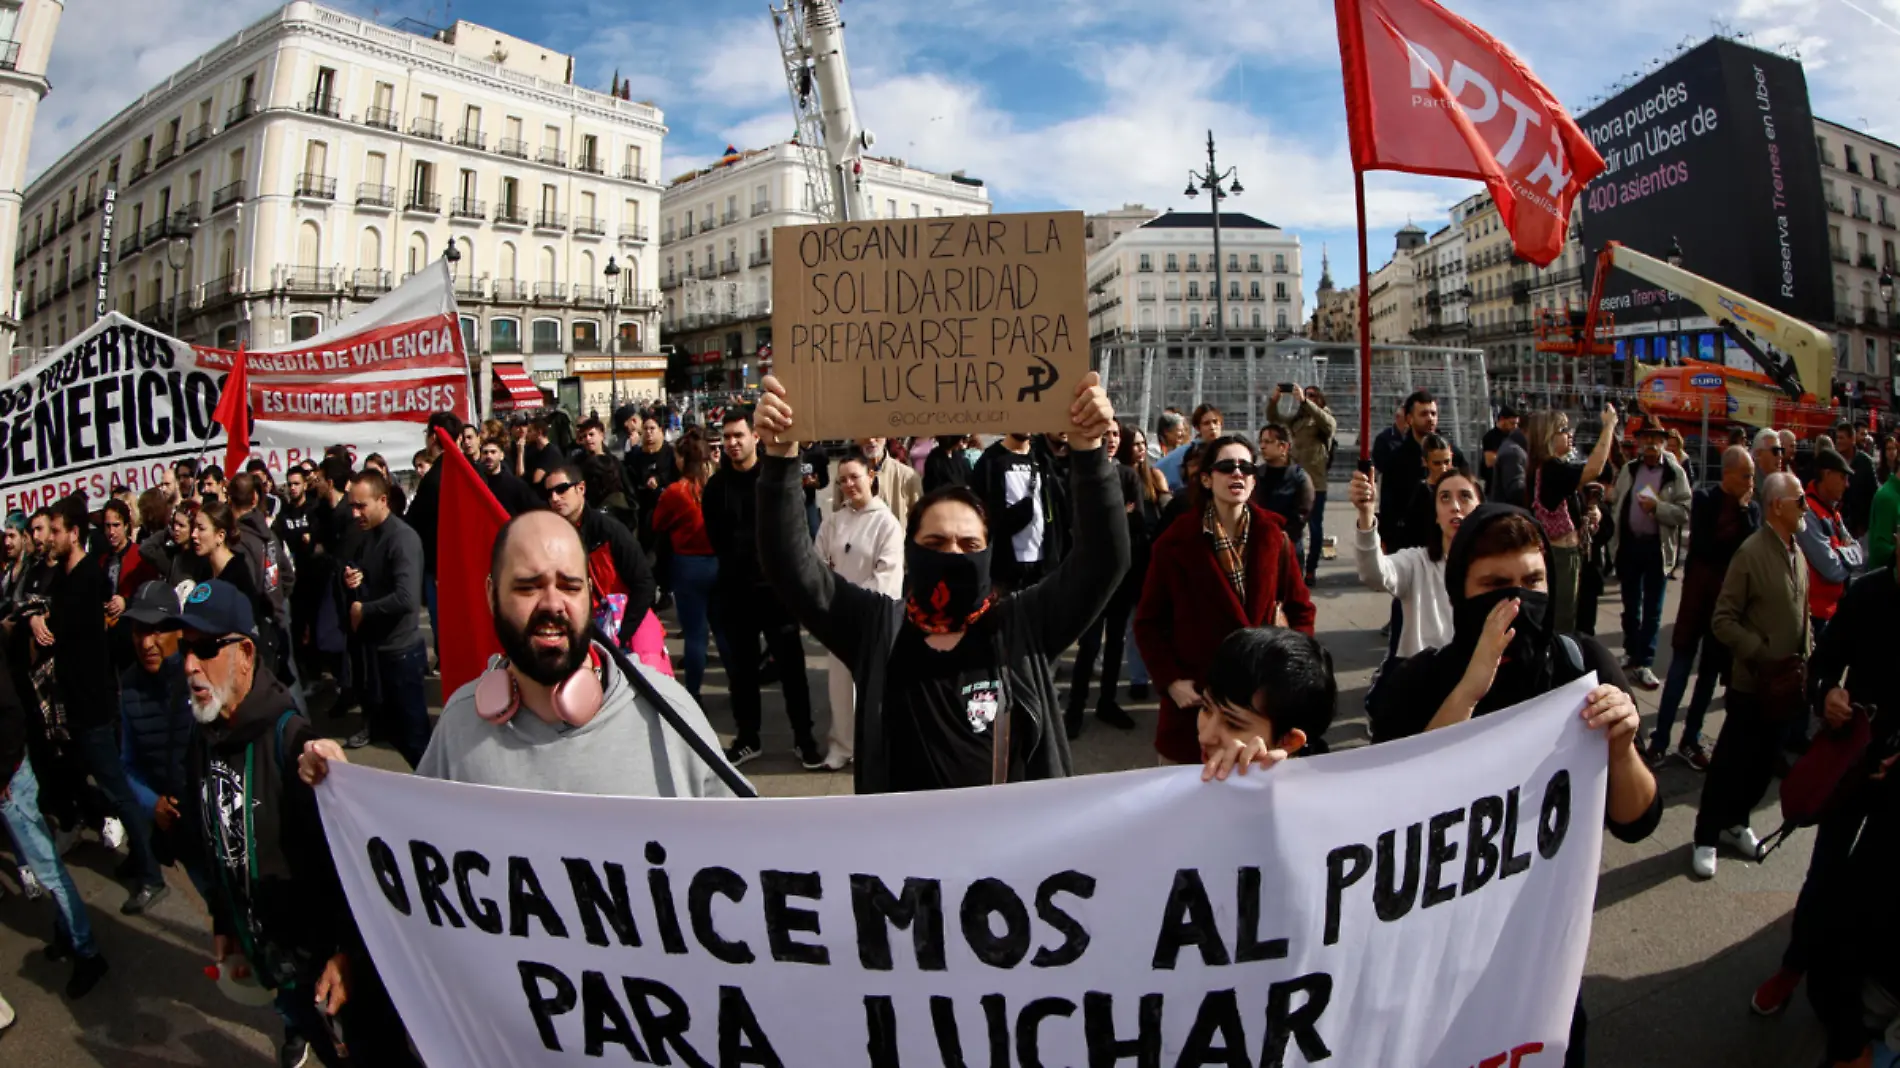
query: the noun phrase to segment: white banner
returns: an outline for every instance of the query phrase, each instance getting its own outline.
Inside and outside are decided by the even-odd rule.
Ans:
[[[115,484],[141,491],[156,484],[167,464],[201,454],[221,463],[225,434],[211,419],[235,354],[188,345],[112,312],[50,356],[0,387],[0,494],[6,510],[31,510],[80,490],[99,508]],[[247,364],[253,421],[252,456],[264,460],[278,479],[289,465],[320,456],[330,443],[349,446],[358,461],[370,452],[383,452],[392,469],[409,470],[431,413],[449,409],[467,420],[474,412],[467,363],[446,262],[439,260],[355,316],[292,349],[249,352]]]
[[[1301,761],[1221,784],[1201,784],[1198,769],[1161,769],[938,794],[744,801],[617,799],[495,790],[338,765],[319,793],[325,826],[358,924],[425,1061],[458,1066],[580,1065],[599,1061],[690,1065],[840,1066],[1330,1064],[1425,1068],[1561,1065],[1589,938],[1607,777],[1605,744],[1578,717],[1590,679],[1515,710],[1423,737]]]

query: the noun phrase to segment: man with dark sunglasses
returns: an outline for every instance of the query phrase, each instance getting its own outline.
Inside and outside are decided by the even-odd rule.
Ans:
[[[327,1065],[339,1063],[324,1017],[344,1014],[352,1053],[366,1064],[413,1065],[400,1025],[362,947],[330,853],[313,791],[297,777],[296,756],[317,734],[261,657],[250,598],[226,583],[215,581],[197,584],[165,625],[177,628],[191,711],[200,728],[191,748],[179,822],[201,835],[216,963],[277,993],[277,1007],[287,1026],[279,1063],[300,1065],[308,1052]]]
[[[424,560],[420,535],[390,508],[388,479],[381,472],[366,468],[350,483],[349,506],[363,535],[356,561],[344,568],[344,584],[348,591],[350,629],[361,649],[363,666],[362,699],[368,725],[367,734],[351,738],[352,748],[374,739],[389,741],[413,768],[426,750],[430,729],[424,683],[427,667],[427,647],[420,630]]]
[[[588,567],[593,616],[598,619],[611,615],[615,606],[620,612],[616,627],[603,626],[604,630],[614,630],[622,647],[631,647],[632,639],[654,602],[656,586],[649,565],[634,533],[623,523],[600,509],[587,506],[585,481],[578,464],[563,464],[547,474],[542,487],[552,510],[575,528],[582,540]],[[623,600],[616,606],[610,602],[614,596]]]

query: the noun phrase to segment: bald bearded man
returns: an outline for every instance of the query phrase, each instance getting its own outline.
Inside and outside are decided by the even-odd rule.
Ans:
[[[636,663],[647,686],[635,687],[587,636],[591,620],[586,554],[573,525],[552,512],[537,511],[514,518],[499,531],[493,548],[488,589],[496,634],[503,649],[483,676],[457,690],[447,704],[416,774],[439,779],[528,790],[611,796],[734,797],[718,771],[663,716],[652,698],[665,701],[679,721],[706,743],[697,749],[718,759],[718,739],[696,703],[675,680]],[[307,743],[299,763],[302,777],[313,785],[327,775],[328,762],[344,759],[333,740]]]

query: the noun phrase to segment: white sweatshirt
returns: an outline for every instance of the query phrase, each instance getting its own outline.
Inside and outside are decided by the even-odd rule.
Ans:
[[[1356,568],[1362,583],[1370,589],[1387,592],[1400,600],[1403,607],[1403,625],[1397,655],[1406,659],[1426,649],[1448,647],[1453,637],[1453,616],[1445,584],[1444,560],[1432,561],[1426,548],[1419,547],[1403,549],[1391,555],[1382,554],[1377,541],[1377,522],[1372,530],[1360,530],[1354,525],[1354,543]]]
[[[879,592],[894,599],[901,598],[904,566],[904,530],[886,503],[874,497],[862,512],[844,504],[824,515],[814,546],[820,559],[841,578],[856,585]]]

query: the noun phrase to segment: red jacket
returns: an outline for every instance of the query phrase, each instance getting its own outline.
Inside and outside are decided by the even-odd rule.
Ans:
[[[1196,713],[1178,709],[1167,692],[1170,684],[1183,678],[1204,686],[1217,644],[1238,629],[1273,625],[1276,605],[1282,605],[1291,628],[1312,635],[1316,613],[1280,517],[1250,503],[1251,525],[1247,549],[1247,604],[1243,606],[1216,557],[1199,512],[1190,511],[1170,524],[1154,543],[1141,599],[1133,623],[1140,653],[1161,696],[1155,746],[1162,758],[1179,763],[1200,763]]]

